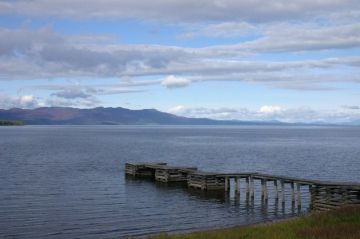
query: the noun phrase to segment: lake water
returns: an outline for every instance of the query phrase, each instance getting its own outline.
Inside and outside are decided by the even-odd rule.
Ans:
[[[127,179],[124,174],[124,163],[128,161],[163,161],[173,165],[197,166],[200,170],[229,172],[236,171],[253,171],[313,179],[348,181],[360,181],[360,128],[322,127],[168,127],[114,126],[26,126],[24,127],[0,127],[0,238],[119,238],[129,236],[139,236],[162,232],[180,232],[233,225],[259,222],[296,215],[308,211],[308,201],[307,188],[303,189],[303,205],[300,211],[287,204],[283,207],[275,203],[269,191],[269,203],[265,205],[258,201],[260,196],[256,191],[254,204],[249,205],[243,192],[238,199],[233,195],[212,195],[196,190],[190,190],[180,185],[166,185],[144,180]]]

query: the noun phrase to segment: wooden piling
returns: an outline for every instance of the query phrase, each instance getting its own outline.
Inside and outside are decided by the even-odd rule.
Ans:
[[[246,193],[249,194],[250,192],[250,188],[249,177],[246,177]]]
[[[254,200],[254,188],[255,184],[254,186],[254,180],[252,176],[250,176],[250,194],[251,200]]]
[[[280,181],[281,187],[281,194],[282,204],[285,204],[285,185],[284,180],[282,180]]]
[[[301,207],[301,184],[299,183],[297,183],[297,201],[298,207]]]
[[[240,178],[239,177],[235,177],[235,191],[236,195],[240,195]]]
[[[278,181],[276,180],[274,180],[274,188],[275,196],[275,200],[278,200],[279,193],[278,190]]]
[[[294,182],[292,182],[290,183],[291,187],[291,200],[293,204],[295,201],[295,193],[294,186]]]
[[[268,190],[267,185],[267,181],[265,178],[264,188],[264,192],[265,200],[268,200]]]
[[[317,181],[296,178],[283,176],[278,176],[249,172],[251,173],[214,173],[197,171],[196,168],[182,167],[171,167],[166,165],[166,163],[125,163],[125,174],[140,177],[150,177],[158,181],[167,182],[183,181],[187,183],[188,187],[196,188],[204,190],[220,190],[227,193],[230,193],[230,180],[234,179],[235,185],[234,189],[236,198],[240,195],[240,182],[241,178],[245,178],[246,188],[246,200],[254,203],[255,189],[254,180],[261,180],[261,196],[263,200],[268,200],[268,194],[267,181],[273,181],[275,194],[275,204],[277,204],[279,199],[279,193],[278,182],[280,182],[281,190],[281,198],[283,211],[285,207],[285,184],[291,184],[291,194],[292,210],[295,206],[296,201],[299,209],[301,206],[301,186],[308,186],[310,193],[310,208],[313,210],[328,210],[349,204],[360,204],[360,183],[344,183]],[[296,194],[295,191],[295,183],[296,185]]]
[[[225,177],[225,191],[228,192],[230,191],[230,181],[229,177]]]
[[[262,198],[263,200],[267,200],[268,199],[267,186],[267,180],[265,179],[261,179],[261,183],[262,193],[261,191]]]

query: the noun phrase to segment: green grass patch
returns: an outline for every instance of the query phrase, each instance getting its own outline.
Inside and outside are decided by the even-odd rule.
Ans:
[[[360,206],[349,206],[336,210],[327,212],[313,213],[297,218],[292,218],[292,219],[249,226],[242,226],[230,228],[214,230],[203,231],[185,234],[171,235],[166,235],[166,234],[148,237],[152,239],[230,239],[234,238],[249,239],[360,239]]]

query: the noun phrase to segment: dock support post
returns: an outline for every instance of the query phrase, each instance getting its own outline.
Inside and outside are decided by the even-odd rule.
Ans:
[[[246,177],[246,193],[250,193],[250,188],[249,181],[249,177]]]
[[[295,193],[294,186],[294,182],[292,182],[290,183],[291,187],[291,198],[293,204],[295,201]]]
[[[254,180],[252,176],[250,176],[250,194],[251,200],[254,200]]]
[[[240,178],[236,177],[235,178],[235,192],[238,196],[240,193]]]
[[[297,200],[298,208],[302,207],[301,206],[301,187],[300,183],[297,183]]]
[[[310,210],[314,210],[314,206],[316,194],[315,191],[315,186],[313,185],[309,185],[310,201]]]
[[[267,185],[267,181],[265,178],[264,183],[264,196],[266,202],[268,199],[268,190]]]
[[[265,179],[261,179],[262,195],[261,193],[262,200],[265,200],[269,199],[267,197],[267,181]]]
[[[285,204],[285,185],[283,180],[280,181],[281,185],[281,192],[282,204]]]
[[[230,181],[229,177],[225,177],[225,191],[228,192],[230,191]]]
[[[276,180],[274,180],[274,188],[275,196],[275,200],[278,201],[278,195],[279,197],[278,193],[279,195],[278,190],[278,181]]]

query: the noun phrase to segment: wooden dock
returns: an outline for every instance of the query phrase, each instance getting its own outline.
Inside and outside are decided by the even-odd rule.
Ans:
[[[285,189],[290,187],[291,201],[292,205],[297,205],[300,209],[302,202],[301,193],[304,186],[310,193],[310,208],[313,210],[329,210],[350,204],[360,204],[360,183],[351,183],[329,182],[290,177],[286,176],[272,175],[253,172],[219,173],[198,171],[196,167],[191,167],[169,166],[165,163],[161,162],[155,162],[151,163],[125,163],[125,174],[139,177],[149,177],[157,181],[164,182],[185,182],[189,188],[193,188],[210,191],[223,191],[228,194],[231,189],[230,185],[234,185],[235,195],[240,195],[240,184],[244,183],[247,197],[254,201],[255,193],[255,183],[261,183],[261,197],[262,201],[267,202],[269,195],[269,185],[273,190],[274,198],[276,202],[281,201],[282,205],[286,203],[285,193]]]
[[[197,171],[189,173],[187,181],[188,187],[201,189],[202,190],[224,190],[225,186],[225,182],[224,178],[220,177],[219,177],[214,173]]]
[[[174,167],[166,166],[162,166],[155,169],[155,179],[156,181],[167,182],[186,182],[188,178],[189,173],[191,173],[197,170],[197,168],[195,167]]]
[[[143,177],[155,177],[155,172],[156,168],[158,168],[162,166],[166,166],[167,164],[168,163],[158,162],[152,162],[150,163],[126,163],[125,166],[125,172],[127,175]]]

